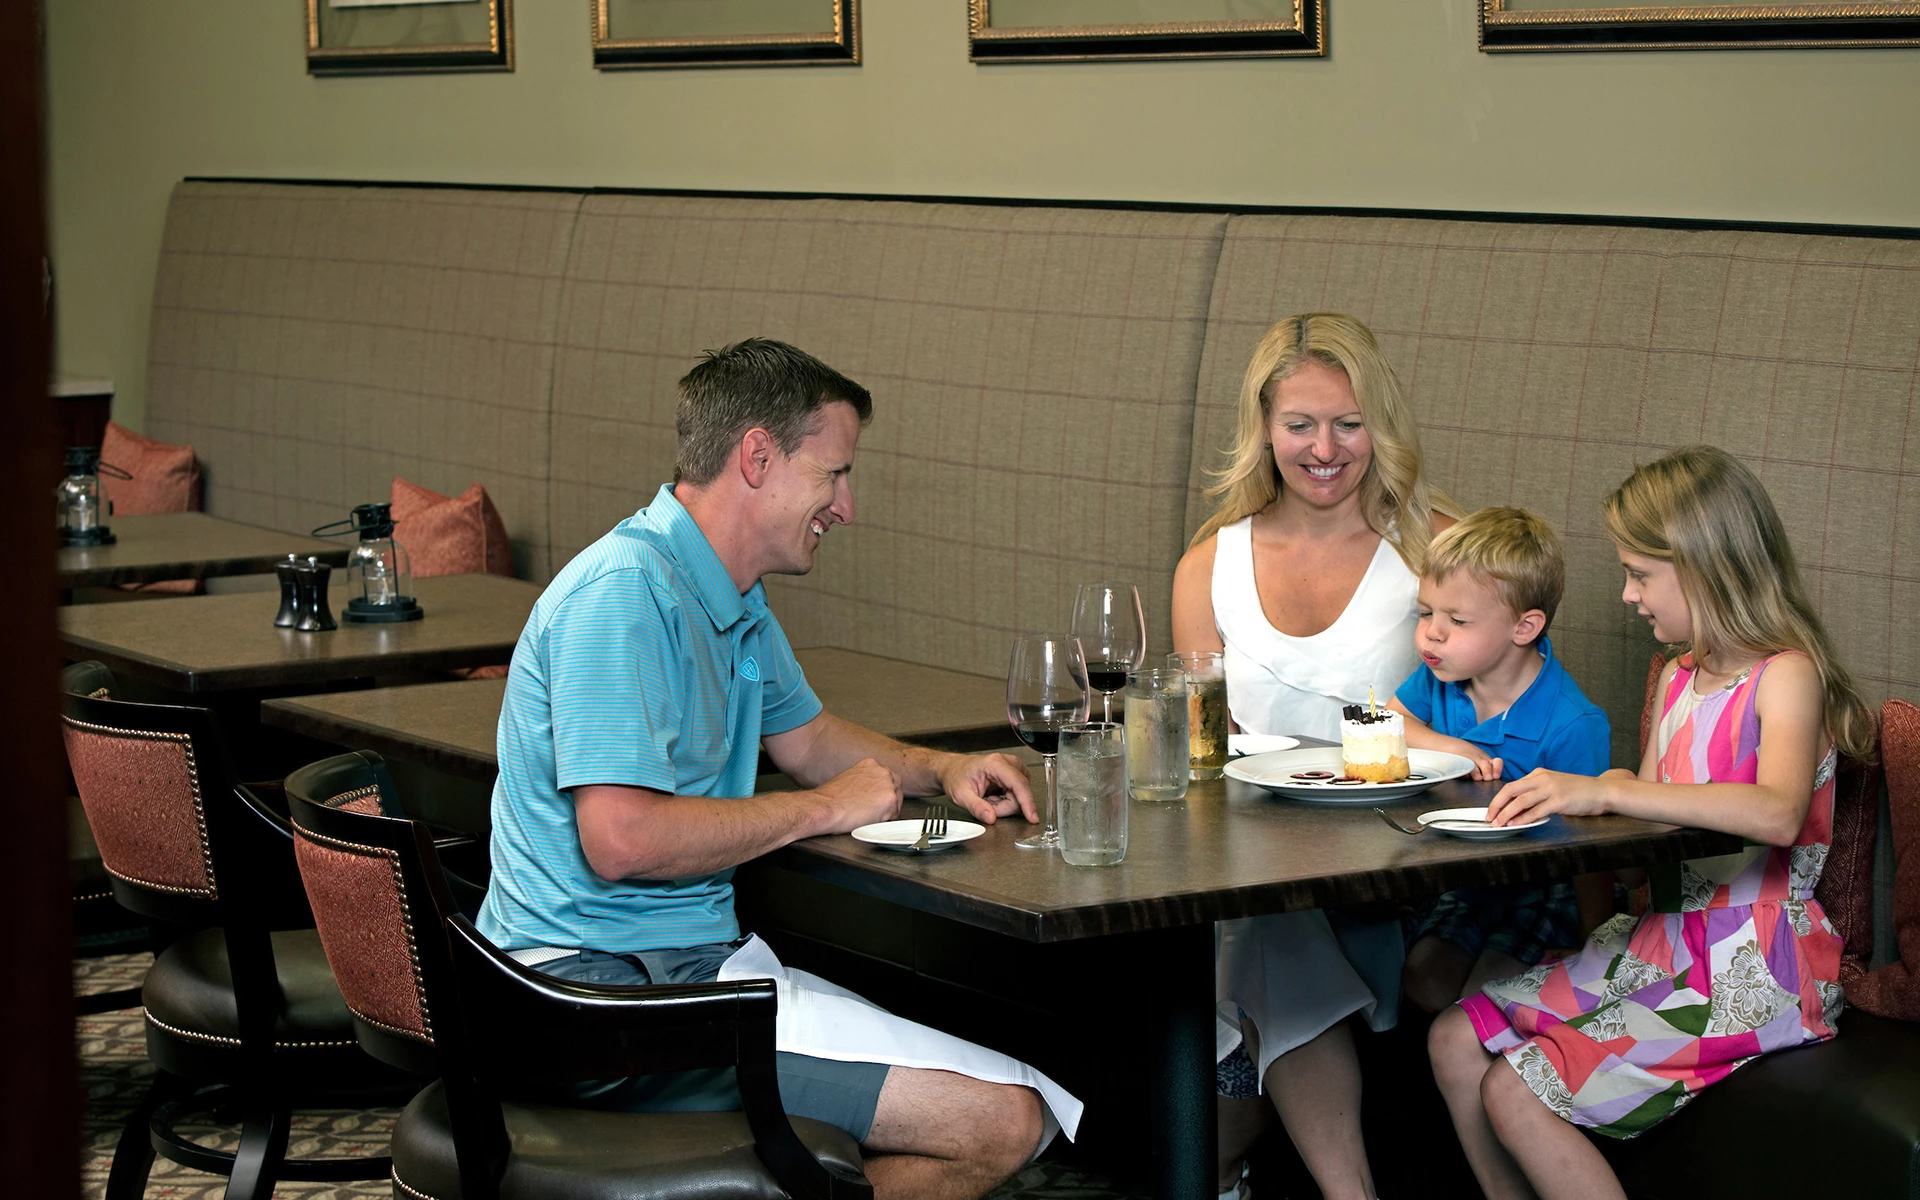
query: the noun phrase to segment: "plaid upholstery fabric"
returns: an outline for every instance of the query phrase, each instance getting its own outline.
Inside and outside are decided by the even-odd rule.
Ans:
[[[795,343],[874,391],[876,408],[853,475],[857,521],[830,534],[811,576],[768,581],[774,606],[795,646],[831,645],[962,670],[999,674],[1015,632],[1065,626],[1074,583],[1105,577],[1139,582],[1154,644],[1166,649],[1172,568],[1181,549],[1194,375],[1224,217],[1207,215],[870,202],[590,196],[583,206],[568,274],[555,381],[552,504],[556,566],[629,514],[672,474],[675,383],[705,350],[758,334]]]
[[[1651,638],[1646,626],[1618,602],[1620,571],[1600,522],[1599,500],[1638,464],[1682,443],[1713,442],[1745,458],[1764,479],[1789,529],[1810,594],[1871,704],[1894,692],[1920,695],[1920,639],[1908,617],[1920,604],[1920,503],[1906,497],[1906,481],[1920,478],[1920,437],[1908,438],[1920,377],[1920,242],[1759,233],[1308,216],[1247,216],[1230,221],[1218,269],[1199,384],[1186,529],[1195,530],[1211,508],[1198,489],[1229,445],[1240,377],[1259,337],[1274,320],[1304,310],[1348,311],[1371,325],[1417,407],[1430,478],[1466,506],[1521,504],[1550,519],[1568,538],[1568,591],[1553,628],[1556,649],[1587,693],[1611,715],[1617,764],[1637,762],[1634,746]]]
[[[396,475],[451,494],[484,483],[507,521],[519,573],[541,580],[550,574],[546,485],[553,332],[579,194],[184,182],[173,191],[156,282],[148,368],[148,434],[195,445],[205,466],[207,512],[293,531],[344,517],[353,504],[385,499]]]

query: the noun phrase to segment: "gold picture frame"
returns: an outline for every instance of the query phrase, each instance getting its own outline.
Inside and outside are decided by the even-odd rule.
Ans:
[[[512,0],[445,0],[441,2],[402,0],[377,5],[305,0],[307,70],[314,75],[387,74],[513,70]]]
[[[1195,19],[1117,24],[993,24],[993,0],[968,0],[970,57],[975,63],[1267,57],[1322,57],[1328,54],[1326,0],[1290,0],[1291,16],[1278,19],[1205,19],[1206,9],[1194,4]]]
[[[1762,4],[1614,5],[1578,0],[1578,6],[1513,8],[1513,0],[1479,0],[1479,46],[1485,52],[1843,47],[1864,48],[1920,45],[1920,0],[1848,0],[1844,2]]]
[[[818,0],[823,16],[830,4],[832,21],[810,29],[781,29],[777,21],[725,22],[703,31],[697,22],[689,27],[682,21],[674,34],[624,34],[615,27],[613,6],[643,10],[651,3],[665,11],[677,0],[590,0],[593,63],[599,69],[821,65],[858,66],[861,60],[859,0]],[[718,5],[713,8],[718,15],[728,15]],[[736,0],[735,9],[745,6]]]

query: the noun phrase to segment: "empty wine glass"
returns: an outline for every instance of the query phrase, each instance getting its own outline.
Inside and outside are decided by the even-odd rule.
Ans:
[[[1089,684],[1103,696],[1103,720],[1112,721],[1110,698],[1125,686],[1128,674],[1140,667],[1146,655],[1146,637],[1143,612],[1137,586],[1124,582],[1098,582],[1078,585],[1069,631],[1079,639],[1085,656]]]
[[[1015,842],[1021,848],[1049,848],[1059,845],[1055,759],[1061,726],[1087,720],[1089,705],[1087,669],[1079,641],[1074,636],[1025,636],[1014,641],[1007,679],[1007,716],[1018,738],[1045,759],[1046,790],[1043,805],[1041,831]]]

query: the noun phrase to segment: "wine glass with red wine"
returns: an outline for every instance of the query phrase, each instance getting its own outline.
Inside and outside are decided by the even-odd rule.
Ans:
[[[1142,606],[1136,585],[1123,582],[1101,582],[1078,585],[1070,629],[1080,640],[1085,656],[1090,687],[1103,694],[1103,719],[1111,721],[1110,698],[1126,685],[1127,676],[1142,665],[1146,651],[1146,636]]]
[[[1019,740],[1044,757],[1046,782],[1041,831],[1014,843],[1023,848],[1047,848],[1059,846],[1055,762],[1061,726],[1087,720],[1090,700],[1087,670],[1079,641],[1071,636],[1024,636],[1014,642],[1007,679],[1007,715]]]

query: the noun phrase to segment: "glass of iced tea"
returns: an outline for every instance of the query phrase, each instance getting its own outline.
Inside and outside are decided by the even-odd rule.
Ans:
[[[1228,710],[1223,653],[1215,651],[1191,651],[1168,654],[1167,665],[1185,673],[1189,711],[1190,761],[1191,777],[1196,780],[1221,779],[1228,757]]]

